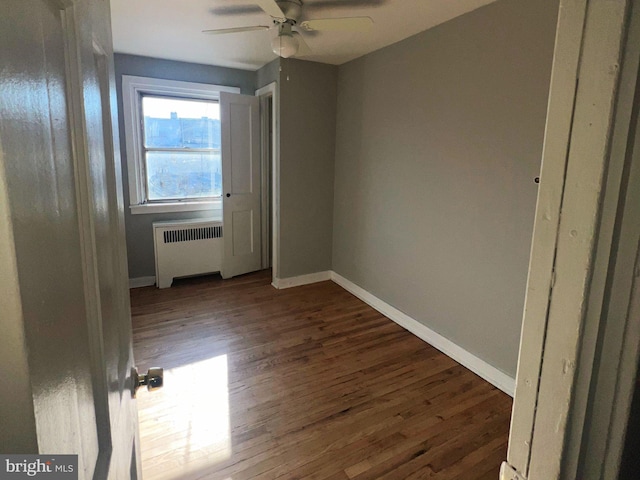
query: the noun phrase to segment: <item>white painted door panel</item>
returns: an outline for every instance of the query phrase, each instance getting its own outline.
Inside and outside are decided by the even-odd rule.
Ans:
[[[133,362],[124,232],[121,169],[111,124],[115,117],[115,94],[108,1],[96,0],[0,0],[0,29],[3,41],[0,47],[0,190],[0,229],[13,233],[6,245],[15,267],[2,275],[3,286],[19,294],[19,308],[12,308],[10,317],[2,317],[3,324],[24,332],[22,343],[13,347],[11,362],[21,353],[29,360],[23,376],[32,400],[29,409],[24,408],[24,398],[2,394],[2,412],[21,412],[17,423],[32,438],[13,444],[13,432],[0,428],[0,452],[9,453],[78,454],[80,479],[136,478],[139,464],[136,446],[137,417],[130,389]],[[5,311],[6,297],[0,296],[0,311]],[[15,376],[12,362],[2,367]]]
[[[257,97],[226,93],[222,92],[220,96],[222,135],[223,205],[223,222],[224,256],[222,273],[224,279],[261,269],[261,197],[259,101]]]
[[[94,403],[86,304],[84,296],[80,220],[76,205],[74,166],[72,160],[73,147],[69,126],[71,121],[67,108],[71,98],[66,87],[69,79],[65,64],[66,23],[63,12],[42,1],[30,0],[23,2],[12,2],[12,9],[5,5],[0,21],[0,29],[12,48],[8,51],[4,46],[0,62],[3,66],[0,99],[0,140],[10,208],[19,278],[13,280],[19,283],[31,381],[38,449],[42,453],[79,453],[79,468],[86,478],[91,478],[101,455],[98,436],[97,413]]]

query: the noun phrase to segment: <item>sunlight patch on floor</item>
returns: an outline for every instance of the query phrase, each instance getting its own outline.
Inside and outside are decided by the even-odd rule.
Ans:
[[[175,474],[166,476],[163,474],[177,467],[185,474],[206,468],[229,458],[232,454],[229,409],[228,376],[227,355],[221,355],[216,357],[165,371],[164,388],[153,392],[139,391],[138,400],[142,458],[144,478],[162,479],[175,478]],[[159,452],[167,452],[171,453],[158,456]]]

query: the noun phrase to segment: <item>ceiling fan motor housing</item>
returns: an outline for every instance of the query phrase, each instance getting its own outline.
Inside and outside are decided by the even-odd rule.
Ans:
[[[276,0],[276,2],[288,20],[293,20],[295,24],[301,16],[302,6],[302,2],[299,0]]]

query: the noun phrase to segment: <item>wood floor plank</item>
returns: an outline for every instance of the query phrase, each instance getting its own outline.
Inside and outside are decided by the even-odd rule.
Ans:
[[[224,281],[214,276],[176,281],[171,289],[142,288],[131,290],[134,354],[140,371],[153,366],[165,367],[165,388],[156,392],[139,392],[138,401],[144,480],[276,480],[311,479],[324,480],[409,479],[433,478],[455,480],[496,477],[500,463],[505,457],[512,399],[374,310],[331,281],[283,290],[273,289],[269,270]]]

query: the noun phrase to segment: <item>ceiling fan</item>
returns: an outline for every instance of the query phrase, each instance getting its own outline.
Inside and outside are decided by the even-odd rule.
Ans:
[[[303,4],[301,0],[253,0],[254,4],[272,17],[273,26],[261,25],[209,30],[203,30],[204,34],[228,34],[260,30],[269,30],[273,28],[277,29],[277,36],[273,37],[271,44],[273,52],[283,58],[288,58],[295,55],[304,56],[310,54],[311,50],[298,30],[305,32],[342,31],[365,32],[371,29],[374,21],[368,16],[354,17],[326,18],[305,20],[299,23],[302,13]]]

